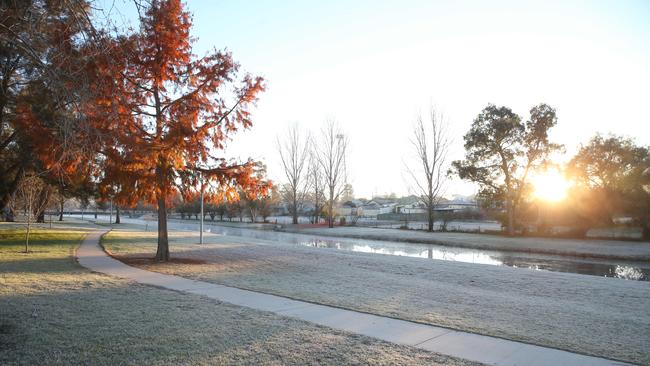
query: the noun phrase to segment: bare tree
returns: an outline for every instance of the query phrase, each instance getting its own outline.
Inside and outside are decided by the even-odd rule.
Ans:
[[[411,167],[407,165],[406,168],[410,178],[414,184],[416,194],[427,209],[428,219],[428,231],[433,231],[434,225],[434,208],[441,198],[446,179],[447,165],[447,155],[451,141],[448,134],[447,126],[442,116],[432,107],[430,111],[429,121],[425,122],[420,115],[414,126],[411,141],[417,162]]]
[[[288,182],[286,186],[287,188],[284,193],[287,201],[289,202],[291,211],[293,224],[298,224],[298,211],[303,202],[306,191],[306,183],[307,179],[305,179],[307,160],[309,153],[309,136],[304,136],[301,132],[298,126],[294,124],[290,126],[282,142],[278,136],[277,141],[277,147],[280,155],[285,176]]]
[[[25,214],[26,227],[25,246],[25,253],[29,253],[29,238],[32,224],[36,219],[42,215],[45,210],[53,201],[52,190],[41,178],[36,175],[30,174],[22,177],[16,190],[9,203],[15,212],[21,209]]]
[[[348,141],[337,123],[330,119],[322,130],[322,134],[317,156],[319,165],[322,170],[325,186],[327,215],[328,217],[328,226],[333,229],[334,223],[334,205],[343,191],[347,180],[346,161],[346,153]]]

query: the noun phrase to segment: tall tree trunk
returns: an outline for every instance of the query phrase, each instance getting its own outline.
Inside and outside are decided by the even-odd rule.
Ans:
[[[61,198],[59,203],[60,205],[60,210],[59,217],[58,221],[63,221],[64,202],[64,200],[65,199]]]
[[[22,166],[20,166],[13,179],[9,185],[5,188],[4,193],[0,198],[0,211],[4,210],[8,203],[10,199],[16,191],[20,182],[20,179],[23,175],[24,170]],[[9,209],[12,214],[5,219],[11,222],[16,221],[13,214],[13,210]],[[4,171],[4,174],[8,174],[10,171]]]
[[[120,224],[120,211],[119,206],[116,205],[115,207],[116,209],[116,215],[115,222],[113,223],[117,224]]]
[[[330,199],[330,201],[328,205],[328,226],[329,228],[333,228],[334,227],[333,208],[333,199]]]
[[[511,198],[507,198],[506,203],[506,208],[508,219],[508,235],[510,236],[514,236],[515,234],[515,229],[514,225],[515,221],[514,210],[513,203]]]
[[[297,202],[296,196],[296,192],[294,191],[292,204],[293,210],[292,214],[293,214],[292,220],[293,224],[298,224]]]
[[[168,229],[167,231],[167,216],[166,205],[164,196],[158,198],[158,232],[157,251],[155,259],[157,261],[169,261]]]
[[[29,243],[30,229],[31,223],[30,225],[30,220],[28,220],[26,234],[25,249],[25,253],[29,253]]]
[[[50,188],[46,186],[40,190],[40,192],[38,195],[37,207],[32,207],[33,214],[37,216],[36,223],[45,223],[45,218],[46,202],[49,200]]]
[[[31,222],[32,208],[31,201],[29,204],[29,210],[27,218],[27,227],[26,234],[25,249],[25,253],[28,253],[29,251],[29,238],[31,226]]]
[[[428,208],[428,230],[429,232],[433,232],[434,226],[434,220],[433,205],[430,205]]]

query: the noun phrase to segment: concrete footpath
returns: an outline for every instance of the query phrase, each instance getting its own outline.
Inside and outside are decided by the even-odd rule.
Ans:
[[[442,354],[493,365],[628,365],[625,363],[497,338],[459,331],[327,306],[251,291],[142,270],[127,265],[107,255],[98,244],[103,231],[96,231],[87,235],[77,252],[78,263],[93,271],[131,280],[140,283],[204,296],[221,301],[258,310],[267,311],[333,328],[363,335],[398,344],[407,345]]]

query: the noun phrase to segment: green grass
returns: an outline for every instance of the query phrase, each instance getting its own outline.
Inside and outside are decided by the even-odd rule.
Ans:
[[[4,272],[16,272],[25,271],[32,273],[53,272],[61,269],[67,270],[72,260],[70,255],[73,248],[80,243],[85,234],[83,231],[69,230],[59,230],[53,231],[37,228],[30,233],[29,253],[25,253],[25,231],[21,229],[12,229],[0,230],[0,270]]]
[[[200,297],[137,284],[87,271],[77,264],[71,255],[87,229],[68,225],[56,230],[36,230],[32,253],[21,253],[21,230],[5,226],[0,229],[0,365],[38,364],[45,365],[91,364],[96,365],[133,365],[276,364],[437,364],[458,365],[470,363],[423,351],[345,333],[268,313],[235,306]]]

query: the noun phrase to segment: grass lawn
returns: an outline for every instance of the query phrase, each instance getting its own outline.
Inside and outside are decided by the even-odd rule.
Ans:
[[[32,237],[32,253],[23,254],[23,232],[8,225],[0,226],[0,365],[28,364],[53,365],[86,364],[101,365],[144,364],[187,365],[218,364],[331,364],[360,364],[467,365],[471,363],[404,346],[399,346],[318,326],[268,313],[230,305],[205,298],[133,283],[90,272],[79,266],[73,258],[73,252],[89,227],[64,225],[52,230],[36,229]]]
[[[156,249],[156,233],[129,229],[112,230],[102,241],[106,249],[127,263],[149,270],[361,311],[437,325],[635,363],[650,364],[650,283],[592,276],[393,256],[284,245],[250,238],[204,234],[205,244],[199,246],[196,232],[170,231],[170,238],[173,263],[155,264],[151,261]]]

